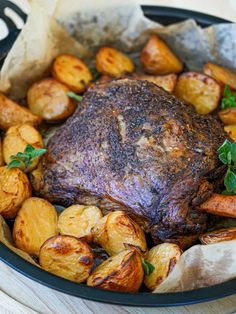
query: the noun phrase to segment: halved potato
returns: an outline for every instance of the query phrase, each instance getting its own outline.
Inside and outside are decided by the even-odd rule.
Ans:
[[[229,85],[231,88],[236,89],[236,73],[228,69],[212,63],[207,63],[206,65],[205,63],[203,70],[205,74],[212,77],[216,80],[224,85]]]
[[[221,95],[221,88],[219,84],[212,78],[200,73],[192,72],[186,72],[179,76],[174,92],[176,96],[184,101],[193,105],[198,113],[205,115],[210,113],[216,109],[219,103]]]
[[[113,77],[120,77],[126,73],[130,73],[134,71],[134,65],[131,59],[127,56],[121,52],[114,48],[110,47],[104,47],[100,48],[96,55],[96,68],[99,73]]]
[[[28,179],[25,173],[18,168],[14,168],[8,169],[5,167],[0,167],[0,214],[5,218],[14,218],[19,210],[23,202],[30,197],[32,193],[30,184]]]
[[[78,238],[82,238],[87,241],[91,241],[92,239],[91,229],[102,217],[102,212],[98,207],[94,206],[76,205],[72,205],[64,210],[59,216],[58,225],[59,233],[61,234],[74,236]]]
[[[13,236],[16,246],[26,252],[32,255],[38,255],[40,248],[45,241],[49,238],[53,236],[57,235],[57,213],[54,207],[47,201],[41,198],[31,197],[26,200],[22,205],[18,213],[14,223]]]
[[[76,57],[68,54],[64,54],[57,57],[53,63],[52,68],[52,74],[55,79],[64,84],[72,91],[79,93],[83,93],[88,85],[91,80],[92,82],[92,75],[89,69],[83,61]]]
[[[211,244],[220,242],[233,240],[236,239],[236,227],[228,228],[212,231],[204,234],[199,237],[200,240],[202,244]]]
[[[45,120],[51,122],[59,121],[68,117],[73,113],[76,107],[74,102],[72,100],[67,94],[70,90],[64,85],[52,78],[48,78],[36,82],[32,85],[28,91],[27,95],[28,105],[31,111]]]
[[[147,261],[152,264],[155,268],[151,274],[147,276],[144,277],[144,283],[150,290],[154,290],[169,274],[173,269],[175,265],[179,259],[182,253],[182,252],[178,245],[171,243],[163,243],[161,244],[156,246],[152,248],[149,252],[147,257],[146,258]]]
[[[122,251],[129,246],[133,246],[139,248],[143,252],[147,250],[146,239],[144,233],[140,226],[129,217],[125,212],[121,211],[115,211],[108,214],[99,220],[97,224],[92,228],[93,241],[101,246],[106,250],[109,255],[114,255]]]
[[[36,126],[40,124],[42,119],[38,116],[33,114],[30,110],[21,106],[4,95],[4,94],[0,93],[0,129],[6,130],[10,127],[20,124],[22,124],[26,123],[31,125]]]
[[[177,80],[177,75],[175,74],[171,74],[167,75],[164,75],[160,76],[156,75],[138,75],[134,76],[134,79],[141,80],[145,80],[153,83],[160,87],[161,87],[168,92],[172,93],[175,87]]]
[[[144,274],[140,255],[134,250],[124,250],[118,254],[111,257],[97,267],[93,273],[89,277],[87,281],[87,285],[90,286],[102,289],[115,291],[126,292],[137,292],[141,286]]]
[[[174,73],[180,73],[183,69],[183,64],[162,39],[156,35],[151,35],[148,41],[144,47],[141,52],[140,60],[144,70],[148,73],[153,74],[164,75]]]
[[[234,141],[236,141],[236,125],[227,125],[229,126],[225,126],[224,129],[227,134],[228,132],[229,137]]]
[[[23,124],[21,125],[17,125],[9,128],[7,131],[3,141],[3,155],[5,163],[8,164],[11,162],[11,155],[15,155],[19,152],[24,152],[25,149],[28,144],[32,145],[32,146],[37,149],[43,147],[43,143],[41,135],[33,126],[27,124]],[[35,158],[27,169],[23,170],[29,171],[33,170],[37,165],[39,161],[39,158]]]
[[[226,109],[219,111],[218,115],[222,122],[226,125],[232,125],[236,124],[236,108],[229,108],[227,109]]]
[[[59,235],[48,239],[42,246],[40,249],[39,258],[39,262],[42,268],[56,275],[75,282],[78,283],[84,282],[88,277],[90,273],[91,269],[93,265],[93,255],[91,250],[89,246],[84,242],[80,240],[75,237],[66,235]]]

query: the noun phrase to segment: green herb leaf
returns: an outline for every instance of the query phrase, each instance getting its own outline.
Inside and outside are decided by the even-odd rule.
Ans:
[[[236,107],[236,96],[234,92],[232,92],[229,85],[225,85],[224,92],[224,97],[222,98],[221,105],[222,109],[225,109],[232,108]]]
[[[8,169],[13,168],[17,168],[21,167],[22,163],[18,160],[12,160],[8,165],[7,167]]]
[[[101,75],[97,70],[95,67],[94,68],[90,68],[90,70],[93,76],[93,80],[94,82],[98,80],[101,76]]]
[[[67,96],[69,96],[69,97],[74,99],[79,102],[82,101],[83,97],[83,96],[77,94],[71,91],[69,92],[67,92]]]
[[[229,192],[233,192],[236,188],[236,174],[229,168],[231,167],[229,167],[226,173],[224,180],[224,184],[226,188],[227,191]]]
[[[155,267],[153,265],[143,258],[141,258],[142,262],[142,264],[145,276],[148,276],[149,275],[154,271]]]
[[[227,164],[231,164],[232,154],[232,150],[231,152],[232,146],[232,145],[230,141],[229,140],[225,140],[225,142],[220,146],[218,150],[219,158],[220,159],[222,163]]]
[[[46,149],[36,149],[30,153],[31,160],[32,159],[34,159],[46,153]]]

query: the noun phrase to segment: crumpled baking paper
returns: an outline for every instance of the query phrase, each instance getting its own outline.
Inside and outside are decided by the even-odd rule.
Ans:
[[[224,24],[216,25],[203,29],[196,24],[194,20],[189,20],[165,27],[144,17],[143,13],[139,5],[133,0],[126,1],[122,0],[85,0],[38,0],[31,2],[31,11],[26,24],[7,57],[3,65],[0,76],[0,89],[14,99],[18,99],[26,96],[27,90],[31,84],[40,78],[48,75],[51,63],[56,56],[65,53],[74,54],[86,61],[91,67],[94,63],[94,56],[99,47],[105,45],[111,45],[127,53],[137,62],[140,50],[151,33],[158,33],[168,44],[190,70],[201,71],[203,64],[210,61],[236,70],[236,24]],[[170,275],[155,291],[159,293],[190,290],[219,283],[236,277],[236,240],[208,245],[197,245],[190,248],[183,254]]]

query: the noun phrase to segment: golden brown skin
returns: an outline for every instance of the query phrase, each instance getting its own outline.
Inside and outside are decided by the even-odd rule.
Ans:
[[[84,282],[88,277],[91,271],[93,264],[93,255],[91,250],[89,246],[84,242],[80,240],[75,237],[67,235],[59,235],[48,239],[42,246],[40,250],[39,257],[39,262],[42,268],[56,275],[75,282],[78,283]]]
[[[221,95],[221,88],[219,84],[213,79],[203,74],[195,72],[186,72],[179,76],[174,92],[175,95],[182,100],[193,105],[198,113],[205,115],[210,113],[216,109],[219,103]]]
[[[143,231],[140,226],[129,217],[125,212],[121,211],[116,211],[108,214],[98,221],[98,222],[92,229],[93,241],[103,247],[109,255],[115,255],[123,250],[129,245],[139,248],[143,252],[145,252],[147,248],[146,239]]]
[[[3,152],[2,142],[2,138],[0,136],[0,166],[3,166],[4,165]]]
[[[141,286],[144,274],[140,255],[134,250],[124,250],[118,254],[109,258],[95,269],[93,273],[89,277],[87,281],[87,285],[98,288],[107,290],[123,292],[137,292]]]
[[[5,163],[8,164],[11,162],[11,155],[15,155],[19,152],[24,152],[25,149],[28,144],[32,145],[35,149],[43,148],[43,142],[41,134],[32,126],[27,124],[23,124],[21,125],[17,125],[9,128],[6,133],[3,142],[3,155]],[[35,158],[31,163],[29,167],[24,170],[30,171],[37,167],[38,161],[39,163],[39,158]]]
[[[182,253],[182,252],[178,245],[170,243],[163,243],[152,248],[149,252],[147,257],[146,258],[147,261],[152,264],[155,268],[153,272],[149,275],[144,277],[144,283],[150,290],[154,290],[157,286],[161,284],[161,283],[169,274],[173,269],[175,265],[179,259]]]
[[[236,124],[236,108],[227,108],[229,109],[225,109],[218,112],[219,117],[224,124],[227,125],[232,125]]]
[[[151,35],[148,41],[144,47],[141,52],[140,61],[143,67],[144,71],[151,74],[164,75],[174,73],[180,73],[183,69],[183,65],[179,58],[174,54],[163,40],[156,35]]]
[[[131,59],[127,56],[118,50],[111,47],[101,47],[96,55],[96,68],[99,73],[113,77],[120,77],[126,73],[130,73],[134,71],[134,65]]]
[[[5,167],[0,167],[0,214],[5,218],[14,218],[16,215],[22,204],[27,198],[31,197],[32,192],[31,191],[31,187],[28,179],[25,173],[18,168],[14,168],[8,169]]]
[[[68,54],[64,54],[57,57],[53,63],[52,68],[52,75],[55,79],[64,84],[72,91],[79,93],[83,93],[88,85],[92,79],[92,75],[89,69],[83,61],[76,57]]]
[[[227,125],[229,126],[225,126],[224,129],[225,131],[233,141],[236,141],[236,125]]]
[[[49,238],[57,234],[57,213],[54,207],[46,200],[34,197],[30,197],[22,205],[18,213],[14,223],[13,236],[16,246],[29,254],[38,256],[40,248],[45,241]]]
[[[28,109],[21,106],[4,95],[4,94],[0,93],[0,129],[6,130],[10,127],[20,124],[22,124],[26,123],[34,126],[38,126],[41,122],[42,118],[36,115],[35,115],[29,110]]]
[[[72,205],[64,210],[60,215],[58,221],[58,227],[60,234],[76,236],[74,237],[81,238],[86,241],[92,241],[92,236],[91,229],[102,217],[102,212],[98,207],[94,206],[76,205]]]
[[[174,90],[177,80],[177,75],[175,74],[170,74],[166,75],[134,75],[133,78],[139,80],[145,80],[153,83],[160,87],[161,87],[166,91],[172,93]]]
[[[225,241],[235,240],[236,238],[236,227],[232,228],[228,228],[212,231],[204,234],[199,237],[200,240],[202,244],[210,244],[217,243]]]
[[[236,89],[236,73],[228,69],[212,63],[207,63],[206,65],[205,63],[203,70],[205,74],[212,77],[216,80],[222,84],[226,85],[226,84],[230,86],[231,88]]]
[[[35,114],[39,116],[43,119],[50,122],[54,122],[59,121],[65,119],[71,115],[74,111],[76,107],[75,103],[73,101],[67,94],[70,91],[67,87],[54,79],[49,78],[38,81],[32,85],[28,91],[27,95],[28,105],[31,111]]]

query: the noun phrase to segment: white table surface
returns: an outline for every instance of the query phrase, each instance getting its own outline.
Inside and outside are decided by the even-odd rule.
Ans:
[[[187,313],[196,314],[225,314],[236,313],[236,295],[219,300],[190,306],[153,309],[125,307],[115,306],[88,301],[66,295],[53,290],[36,283],[13,270],[0,261],[0,314],[31,314],[33,313],[68,314],[72,313],[85,314],[101,313],[106,314],[123,314],[127,313],[134,314],[160,313],[167,314]],[[140,3],[143,4],[162,5],[190,9],[203,12],[225,18],[236,22],[236,0],[141,0]],[[27,13],[28,10],[27,0],[11,0],[22,6]],[[0,35],[3,30],[0,22]]]

